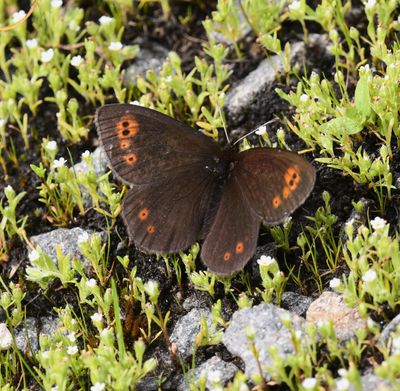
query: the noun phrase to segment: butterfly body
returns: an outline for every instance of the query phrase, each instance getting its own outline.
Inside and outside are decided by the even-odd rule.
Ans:
[[[101,142],[114,172],[120,180],[132,186],[124,200],[122,215],[130,237],[138,248],[150,252],[176,252],[187,248],[203,235],[204,239],[201,254],[202,260],[212,271],[221,274],[229,274],[244,267],[255,251],[260,224],[278,224],[303,203],[313,188],[316,170],[305,160],[293,152],[264,148],[255,148],[239,153],[230,148],[223,150],[208,137],[184,124],[156,111],[133,105],[116,104],[101,107],[96,114],[96,122]]]

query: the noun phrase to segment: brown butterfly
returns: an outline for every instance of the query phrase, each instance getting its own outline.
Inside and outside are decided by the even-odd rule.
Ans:
[[[130,238],[139,249],[154,253],[172,253],[186,249],[200,237],[204,238],[200,257],[212,272],[225,275],[242,269],[254,253],[257,242],[260,223],[271,225],[280,223],[306,200],[313,188],[315,180],[315,171],[312,165],[295,153],[278,149],[256,148],[239,153],[231,149],[223,150],[209,137],[174,119],[156,111],[135,105],[121,104],[104,105],[97,110],[95,119],[100,139],[114,173],[120,180],[132,186],[124,199],[122,215],[127,227]]]

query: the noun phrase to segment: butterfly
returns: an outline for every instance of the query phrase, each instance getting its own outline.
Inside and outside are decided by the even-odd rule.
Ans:
[[[100,140],[115,176],[131,187],[123,201],[122,214],[130,239],[138,249],[151,253],[174,253],[186,249],[200,238],[204,238],[200,256],[205,265],[215,274],[228,275],[243,268],[255,252],[260,225],[275,225],[280,223],[306,200],[313,188],[315,180],[315,170],[309,162],[297,154],[289,151],[269,148],[254,148],[239,153],[231,148],[222,149],[211,138],[181,122],[154,110],[135,105],[123,104],[110,104],[99,108],[96,113],[95,120]]]

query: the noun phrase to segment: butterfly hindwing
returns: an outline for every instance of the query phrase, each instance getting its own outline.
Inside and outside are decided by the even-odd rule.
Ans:
[[[255,251],[261,219],[254,211],[249,203],[242,190],[242,186],[233,175],[224,186],[221,199],[215,212],[212,221],[201,250],[201,258],[211,271],[218,274],[227,275],[243,268]]]
[[[204,171],[190,172],[185,176],[180,175],[167,181],[135,186],[129,190],[124,202],[122,215],[128,228],[129,235],[133,240],[137,248],[151,252],[164,252],[171,253],[186,249],[197,240],[211,196],[214,183],[213,179]]]
[[[180,173],[184,174],[189,169],[200,168],[211,155],[219,152],[218,146],[210,138],[182,123],[158,112],[135,105],[123,104],[113,104],[103,106],[97,110],[95,120],[101,141],[114,173],[126,183],[138,185],[164,180]]]

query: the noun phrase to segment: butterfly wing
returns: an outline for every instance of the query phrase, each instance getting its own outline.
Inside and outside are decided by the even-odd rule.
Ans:
[[[185,249],[197,240],[216,182],[215,169],[220,151],[217,145],[209,138],[186,125],[156,111],[133,105],[116,104],[104,106],[97,110],[95,120],[101,142],[116,176],[126,183],[133,185],[124,200],[122,214],[128,229],[129,236],[138,248],[151,252],[174,252]]]
[[[306,160],[298,154],[288,151],[276,149],[262,148],[256,148],[245,151],[239,154],[239,160],[234,170],[234,175],[238,177],[244,192],[252,208],[261,216],[264,224],[274,225],[280,223],[300,206],[303,204],[313,189],[316,175],[313,166]]]
[[[215,213],[210,228],[207,233],[206,238],[202,246],[201,255],[202,260],[212,272],[223,275],[228,275],[243,268],[250,258],[254,253],[256,247],[261,218],[253,209],[243,191],[245,189],[240,182],[240,179],[232,175],[225,185],[221,200]]]
[[[236,154],[234,165],[229,178],[223,190],[222,197],[216,212],[202,248],[201,257],[210,270],[218,274],[229,274],[243,268],[255,251],[261,221],[267,224],[277,224],[281,222],[306,200],[314,185],[315,179],[315,170],[304,158],[292,152],[274,149],[256,148]]]
[[[204,166],[204,161],[213,154],[219,154],[218,145],[208,137],[186,125],[172,118],[150,109],[135,105],[123,104],[112,104],[103,106],[97,110],[95,118],[99,136],[114,173],[121,180],[129,184],[147,184],[165,180],[180,173],[185,173],[190,169],[194,170]]]
[[[171,253],[186,249],[196,241],[204,220],[204,216],[209,204],[215,182],[213,177],[202,171],[195,173],[190,171],[185,175],[180,174],[165,181],[136,186],[129,190],[124,200],[122,215],[128,229],[129,237],[132,238],[137,248],[151,252],[164,252]]]

